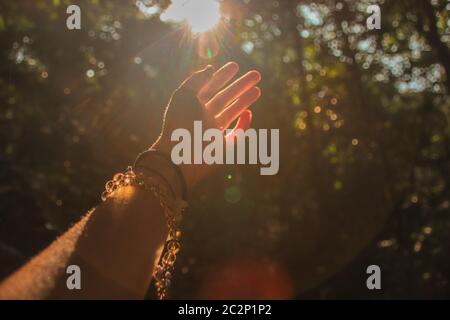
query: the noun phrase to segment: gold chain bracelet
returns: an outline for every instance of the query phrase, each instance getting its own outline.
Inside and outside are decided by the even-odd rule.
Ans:
[[[133,171],[132,167],[128,167],[125,173],[119,173],[114,176],[113,180],[106,182],[105,189],[101,197],[102,201],[106,201],[117,189],[127,186],[136,186],[148,191],[152,192],[154,196],[158,199],[160,204],[164,211],[168,226],[169,232],[162,255],[156,267],[153,275],[157,292],[157,295],[160,300],[168,298],[168,292],[173,274],[176,258],[181,246],[180,240],[181,236],[181,232],[180,227],[182,219],[182,214],[187,205],[186,201],[169,196],[168,188],[160,183],[155,178],[141,173],[137,175]]]

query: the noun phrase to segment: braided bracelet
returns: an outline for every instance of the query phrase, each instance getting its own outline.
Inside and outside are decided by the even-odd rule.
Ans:
[[[154,177],[140,173],[137,176],[131,167],[129,167],[124,174],[120,173],[116,174],[111,181],[108,181],[105,186],[105,190],[101,197],[102,201],[106,201],[117,189],[127,186],[136,186],[148,191],[152,192],[154,196],[158,199],[160,204],[164,211],[169,230],[169,234],[165,244],[163,253],[155,269],[153,276],[155,280],[157,295],[160,300],[168,298],[168,291],[170,286],[176,258],[181,246],[180,241],[181,235],[180,226],[182,219],[182,213],[187,206],[186,202],[180,199],[175,199],[170,194],[167,187],[162,184]]]

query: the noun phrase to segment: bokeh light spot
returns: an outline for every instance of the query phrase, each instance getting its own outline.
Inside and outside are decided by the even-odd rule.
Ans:
[[[249,261],[235,260],[227,263],[223,264],[207,273],[204,279],[200,298],[205,299],[288,299],[293,297],[294,290],[291,277],[282,265],[273,261]]]

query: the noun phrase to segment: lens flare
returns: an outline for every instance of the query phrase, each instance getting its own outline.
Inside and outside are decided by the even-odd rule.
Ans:
[[[174,22],[178,23],[183,22],[187,22],[190,26],[193,33],[200,33],[208,31],[218,24],[220,20],[220,5],[218,0],[173,0],[171,4],[166,11],[161,14],[160,19],[165,22]]]

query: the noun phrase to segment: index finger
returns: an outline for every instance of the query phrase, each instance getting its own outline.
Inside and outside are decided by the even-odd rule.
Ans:
[[[201,88],[197,96],[199,100],[203,103],[205,103],[211,99],[215,94],[215,93],[219,91],[236,75],[239,70],[239,65],[235,62],[229,62],[222,67],[212,75],[211,79]]]

